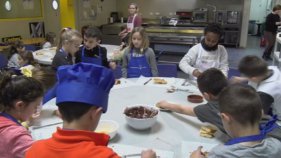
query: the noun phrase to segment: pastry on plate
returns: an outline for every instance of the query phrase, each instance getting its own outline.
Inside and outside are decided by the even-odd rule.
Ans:
[[[209,138],[213,138],[216,131],[217,131],[214,127],[208,126],[203,126],[202,128],[201,126],[200,132],[200,136]]]
[[[167,81],[165,79],[155,78],[153,80],[155,84],[167,84]]]

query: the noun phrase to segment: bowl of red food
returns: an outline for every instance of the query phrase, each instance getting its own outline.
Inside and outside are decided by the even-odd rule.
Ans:
[[[203,97],[199,95],[188,95],[187,98],[188,101],[192,103],[202,103],[203,101]]]
[[[158,114],[159,114],[159,109],[155,107],[151,106],[143,105],[136,105],[132,106],[129,106],[125,108],[124,112],[125,118],[129,126],[133,128],[138,130],[142,130],[147,129],[151,127],[156,123]]]

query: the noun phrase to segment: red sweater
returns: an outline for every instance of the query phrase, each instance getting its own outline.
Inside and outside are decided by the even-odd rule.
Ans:
[[[28,148],[32,145],[33,141],[31,136],[28,131],[24,127],[19,125],[11,120],[6,118],[7,117],[0,116],[0,157],[3,158],[23,158]]]
[[[109,136],[104,134],[100,134],[88,131],[76,130],[63,130],[58,128],[56,133],[53,134],[52,138],[47,139],[38,141],[32,145],[32,147],[28,150],[26,154],[26,158],[76,158],[80,157],[91,158],[121,158],[107,146],[109,140]]]

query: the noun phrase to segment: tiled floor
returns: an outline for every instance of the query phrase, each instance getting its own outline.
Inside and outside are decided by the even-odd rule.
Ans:
[[[240,48],[226,47],[229,57],[229,67],[232,68],[237,68],[240,59],[247,55],[256,55],[260,57],[262,56],[264,49],[264,47],[261,48],[259,45],[260,39],[260,37],[254,36],[248,36],[247,48]],[[178,63],[183,56],[184,54],[171,55],[171,54],[160,55],[159,61],[171,61],[177,63]],[[178,72],[178,77],[182,78],[186,78],[186,74],[184,74],[180,69]],[[270,61],[268,61],[268,64],[270,65],[273,63]]]

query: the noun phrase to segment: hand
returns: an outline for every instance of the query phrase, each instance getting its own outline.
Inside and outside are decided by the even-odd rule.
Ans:
[[[111,61],[110,63],[109,61],[109,67],[114,70],[115,70],[117,66],[116,62]]]
[[[204,154],[203,156],[201,149],[202,151],[202,146],[200,146],[196,149],[198,150],[193,151],[190,156],[190,158],[205,158]]]
[[[198,69],[195,69],[192,74],[193,76],[198,77],[202,74]]]
[[[161,108],[166,108],[169,104],[166,100],[163,100],[159,101],[157,104],[156,102],[156,107]]]
[[[151,149],[146,150],[142,151],[141,156],[141,158],[156,158],[156,153]]]

